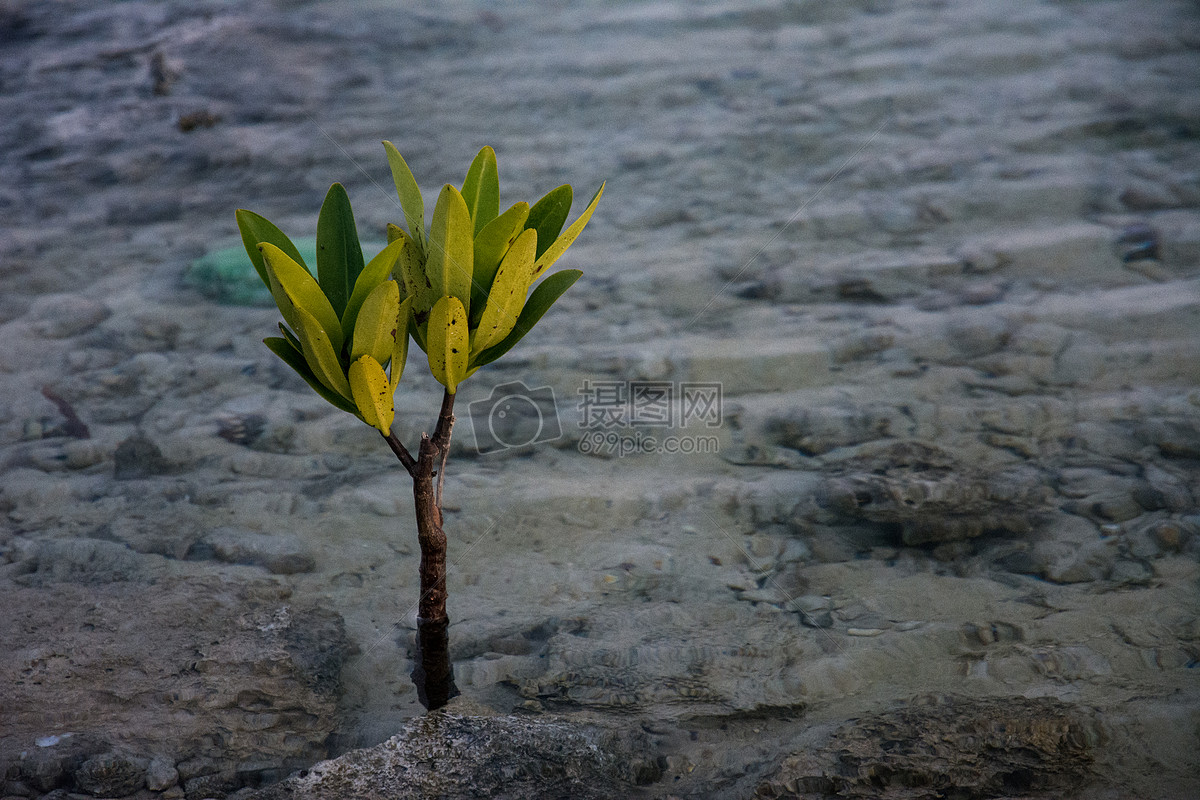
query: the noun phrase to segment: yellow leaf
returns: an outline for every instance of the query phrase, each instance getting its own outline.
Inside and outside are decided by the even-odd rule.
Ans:
[[[397,388],[405,367],[409,342],[408,328],[413,300],[411,296],[406,298],[399,306],[396,323],[396,334],[391,355],[390,372],[390,383],[393,394]]]
[[[359,311],[368,294],[378,285],[390,277],[402,250],[411,246],[411,241],[407,242],[392,241],[367,263],[356,281],[341,319],[343,334],[352,337]]]
[[[316,377],[327,387],[347,399],[351,398],[350,388],[334,348],[325,331],[315,318],[302,307],[297,307],[297,334],[302,346],[302,351],[306,361]]]
[[[396,323],[400,300],[399,284],[392,280],[385,280],[367,295],[360,308],[353,333],[350,361],[357,361],[362,355],[369,355],[382,365],[390,358],[394,342],[398,334]]]
[[[581,216],[547,248],[535,263],[532,278],[535,280],[565,252],[582,231],[590,219],[604,191],[603,183]]]
[[[458,298],[465,306],[470,302],[470,292],[473,273],[474,237],[473,223],[465,200],[456,188],[447,184],[441,192],[432,217],[425,267],[425,273],[432,290],[433,302],[444,295]]]
[[[426,345],[431,371],[435,378],[453,395],[456,391],[457,385],[466,375],[469,353],[469,340],[466,311],[458,297],[446,296],[439,299],[431,311],[428,325]]]
[[[537,234],[536,229],[527,229],[517,238],[504,257],[494,278],[480,322],[471,337],[471,353],[474,355],[504,339],[513,329],[524,305],[532,277],[532,270],[536,254]]]
[[[385,436],[390,435],[390,428],[394,420],[394,405],[391,385],[380,363],[369,355],[365,355],[351,363],[349,370],[349,383],[354,401],[364,421],[377,429]]]
[[[272,294],[281,313],[293,330],[301,326],[295,309],[301,309],[308,313],[329,339],[335,352],[340,351],[345,338],[340,321],[331,304],[317,282],[308,271],[279,248],[268,242],[259,243],[259,249],[264,258],[264,266],[269,278]]]

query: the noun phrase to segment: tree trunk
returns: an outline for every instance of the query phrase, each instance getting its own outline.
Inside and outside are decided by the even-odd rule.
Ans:
[[[429,710],[439,708],[459,693],[454,683],[448,648],[448,625],[446,579],[447,539],[442,526],[442,490],[452,428],[454,395],[447,392],[444,397],[436,428],[432,437],[423,434],[416,460],[392,434],[384,436],[390,446],[412,477],[418,537],[421,553],[417,644],[412,675],[421,702]]]
[[[433,478],[434,459],[440,454],[437,447],[428,436],[423,436],[416,465],[416,473],[413,477],[413,487],[418,537],[421,552],[420,573],[420,596],[418,610],[419,619],[429,623],[444,623],[448,621],[446,609],[446,558],[447,540],[442,527],[442,515],[439,499],[435,493]]]

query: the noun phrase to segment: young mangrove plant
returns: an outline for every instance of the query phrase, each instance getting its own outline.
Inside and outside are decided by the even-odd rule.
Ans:
[[[412,479],[418,541],[421,549],[418,647],[414,678],[425,707],[437,708],[455,694],[446,641],[446,536],[443,529],[442,492],[453,424],[453,404],[461,382],[514,347],[582,273],[571,268],[543,276],[575,240],[590,219],[605,186],[599,188],[581,215],[563,231],[574,198],[569,184],[554,189],[532,206],[520,201],[501,213],[496,157],[490,146],[482,149],[469,167],[461,189],[448,184],[441,189],[427,230],[423,197],[410,169],[396,148],[385,140],[384,144],[406,226],[387,225],[387,246],[367,261],[362,253],[350,201],[342,184],[333,184],[326,195],[317,222],[315,274],[288,236],[262,216],[242,209],[235,213],[246,252],[282,313],[281,336],[264,339],[266,346],[301,376],[323,399],[377,429]],[[404,371],[411,339],[425,353],[431,373],[445,389],[433,434],[423,434],[414,455],[393,433],[394,397]]]

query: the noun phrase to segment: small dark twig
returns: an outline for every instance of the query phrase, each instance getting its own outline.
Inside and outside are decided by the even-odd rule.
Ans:
[[[79,439],[90,439],[90,433],[88,427],[79,418],[72,405],[49,386],[45,384],[41,389],[42,395],[54,405],[67,421],[61,428],[66,435]]]
[[[435,501],[439,510],[441,510],[446,465],[448,457],[452,429],[455,419],[453,412],[454,394],[445,391],[433,439],[441,454],[441,459],[440,463]]]
[[[399,441],[394,432],[390,432],[389,434],[383,437],[399,460],[411,476],[415,476],[416,461],[405,447],[402,442]]]

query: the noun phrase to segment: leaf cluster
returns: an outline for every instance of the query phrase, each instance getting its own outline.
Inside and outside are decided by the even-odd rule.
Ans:
[[[265,344],[304,379],[322,398],[389,435],[394,416],[393,397],[405,367],[410,339],[426,354],[431,372],[450,394],[479,368],[500,358],[519,342],[582,273],[568,268],[539,280],[576,239],[590,219],[605,186],[597,191],[582,214],[564,230],[573,198],[569,184],[554,189],[532,206],[522,201],[500,213],[498,173],[494,150],[485,146],[473,160],[461,188],[446,184],[439,193],[427,230],[423,196],[406,162],[390,141],[384,143],[406,225],[388,224],[388,244],[368,261],[364,259],[349,198],[341,184],[332,184],[317,219],[316,276],[291,240],[267,218],[243,209],[235,213],[246,251],[281,312],[280,337],[267,337]]]

